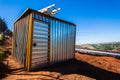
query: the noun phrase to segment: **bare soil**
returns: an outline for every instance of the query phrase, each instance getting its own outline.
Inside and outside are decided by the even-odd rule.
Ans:
[[[92,65],[96,67],[98,67],[102,69],[106,69],[105,70],[120,74],[120,59],[117,59],[113,57],[101,56],[96,56],[85,54],[76,53],[76,59],[82,61],[87,62],[87,63]]]
[[[10,55],[7,59],[9,62],[9,64],[7,68],[5,61],[2,65],[0,63],[0,70],[2,74],[0,74],[1,79],[4,80],[120,80],[120,60],[112,57],[96,56],[89,55],[85,54],[76,53],[75,56],[76,59],[72,60],[71,60],[57,64],[50,66],[39,69],[29,72],[25,71],[23,67],[11,56]]]
[[[8,36],[5,40],[4,43],[3,47],[4,47],[9,50],[10,53],[12,53],[12,38]]]
[[[50,66],[43,68],[39,69],[29,72],[25,70],[24,69],[12,56],[10,56],[5,60],[9,60],[9,64],[8,66],[10,67],[6,67],[3,72],[5,73],[3,74],[1,74],[1,79],[4,80],[96,80],[93,78],[91,78],[84,75],[77,74],[75,69],[75,71],[74,72],[74,67],[76,67],[74,64],[77,62],[73,60],[72,60],[58,64],[51,66]],[[73,63],[72,65],[70,64]],[[8,68],[10,69],[7,69]]]

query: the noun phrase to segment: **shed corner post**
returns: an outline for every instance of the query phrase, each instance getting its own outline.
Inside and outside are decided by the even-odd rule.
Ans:
[[[32,55],[32,47],[33,33],[33,12],[32,12],[28,15],[30,15],[29,18],[29,23],[28,28],[29,26],[28,31],[28,36],[27,47],[26,60],[26,67],[27,71],[30,71],[31,67],[31,63]]]
[[[13,28],[12,37],[12,57],[14,54],[14,43],[15,45],[14,40],[14,32],[15,28],[15,22],[13,26],[14,26]]]

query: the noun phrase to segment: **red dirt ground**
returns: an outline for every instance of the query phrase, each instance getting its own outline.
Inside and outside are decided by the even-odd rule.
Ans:
[[[82,54],[76,53],[76,59],[79,60],[86,62],[97,67],[104,69],[108,71],[114,72],[120,74],[120,60],[112,57],[100,56],[95,56],[84,54]]]
[[[53,65],[54,66],[49,66],[41,69],[37,69],[37,70],[29,72],[25,71],[21,65],[11,56],[10,56],[6,59],[9,60],[9,66],[7,70],[3,71],[5,73],[1,76],[2,78],[0,79],[7,80],[120,80],[120,60],[112,57],[96,56],[89,55],[85,54],[76,53],[75,56],[76,59]]]
[[[12,38],[8,36],[7,37],[5,40],[3,47],[4,47],[10,51],[11,53],[12,51]]]
[[[17,80],[15,79],[22,80],[95,80],[95,79],[88,77],[84,75],[82,75],[75,73],[70,73],[69,75],[69,72],[72,72],[69,70],[71,69],[73,68],[71,67],[68,68],[71,68],[68,70],[70,71],[67,71],[63,70],[69,67],[67,66],[69,66],[69,62],[66,63],[68,64],[64,63],[60,64],[58,66],[58,64],[56,65],[47,67],[42,69],[29,72],[25,71],[21,65],[11,56],[10,56],[6,59],[9,60],[9,64],[8,67],[9,65],[9,70],[6,70],[6,75],[4,75],[2,79],[5,80]],[[62,65],[63,64],[65,65],[65,67]],[[68,74],[66,74],[67,72]]]

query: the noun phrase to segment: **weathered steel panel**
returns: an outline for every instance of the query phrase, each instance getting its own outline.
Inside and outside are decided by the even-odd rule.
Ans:
[[[34,12],[27,13],[15,22],[14,27],[14,35],[13,33],[14,38],[13,42],[14,46],[13,45],[14,49],[13,52],[15,57],[21,64],[25,66],[27,70],[33,69],[39,67],[37,68],[45,66],[49,63],[52,64],[71,59],[75,58],[74,57],[75,45],[75,41],[76,29],[75,25],[69,22],[63,20],[39,13],[36,11],[32,11]],[[29,14],[31,14],[33,13],[32,17],[34,18],[30,19],[29,18]],[[32,50],[31,47],[28,50],[27,48],[30,46],[32,46]],[[26,56],[26,53],[30,53],[28,54]],[[33,30],[33,35],[31,35],[32,33]],[[29,45],[26,43],[29,42]],[[33,25],[33,21],[34,19],[34,23]],[[28,34],[28,30],[29,28],[29,32]],[[26,59],[27,56],[27,61]],[[25,64],[26,61],[26,66]],[[28,40],[29,39],[31,40]]]
[[[69,59],[73,59],[74,57],[74,52],[75,48],[74,50],[75,40],[75,25],[69,23],[56,19],[43,15],[35,13],[34,14],[33,18],[37,20],[46,22],[50,24],[50,45],[47,46],[50,46],[50,54],[49,52],[50,61],[48,61],[52,64],[58,62],[64,61]]]
[[[13,37],[14,35],[13,46],[14,50],[13,53],[14,57],[24,66],[25,66],[26,58],[26,48],[27,44],[26,46],[27,42],[28,31],[29,19],[29,15],[27,15],[27,16],[14,23],[14,32]]]

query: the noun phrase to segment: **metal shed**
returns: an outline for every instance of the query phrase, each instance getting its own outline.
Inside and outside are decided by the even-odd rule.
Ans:
[[[46,15],[35,10],[34,10],[27,8],[24,13],[16,20],[14,24],[13,41],[13,55],[19,63],[21,63],[28,71],[31,70],[49,65],[57,63],[63,61],[64,61],[75,58],[74,57],[75,49],[75,41],[76,29],[76,25],[70,22],[63,20],[50,16]]]

